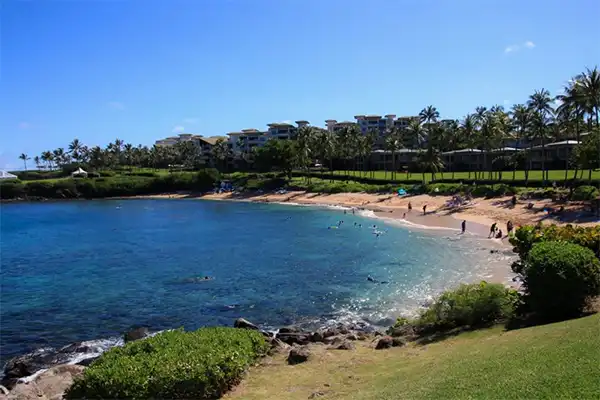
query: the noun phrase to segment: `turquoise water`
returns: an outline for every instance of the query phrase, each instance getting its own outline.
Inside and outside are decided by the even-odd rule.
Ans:
[[[391,225],[379,220],[325,208],[227,202],[164,200],[115,200],[1,205],[1,360],[44,346],[62,346],[76,341],[115,337],[134,325],[145,325],[157,330],[183,326],[189,330],[206,325],[231,325],[235,318],[242,316],[267,328],[291,324],[321,325],[334,321],[362,321],[381,326],[400,314],[414,311],[433,295],[460,282],[491,275],[489,250],[476,238],[456,235],[456,231],[432,231]],[[207,275],[215,279],[199,283],[193,277]],[[373,234],[373,223],[384,233],[378,237]],[[337,229],[327,229],[340,220],[345,222]],[[367,276],[388,284],[368,282]]]

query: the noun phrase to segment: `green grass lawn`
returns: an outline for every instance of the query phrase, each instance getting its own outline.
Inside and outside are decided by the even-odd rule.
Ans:
[[[293,366],[286,365],[283,354],[250,371],[249,376],[228,398],[258,399],[306,399],[312,392],[323,391],[326,399],[525,399],[600,399],[600,314],[588,317],[542,326],[506,332],[501,327],[468,333],[443,341],[424,346],[411,345],[401,348],[377,351],[360,344],[355,351],[317,349],[313,359],[305,363]]]
[[[410,176],[405,173],[398,172],[396,175],[396,180],[409,180],[418,182],[422,182],[424,176],[427,183],[432,180],[432,174],[428,173],[411,173]],[[553,170],[548,173],[550,181],[556,181],[559,183],[564,180],[564,170]],[[474,180],[474,174],[470,173],[470,179],[468,172],[455,172],[454,179],[458,181],[467,179]],[[382,179],[391,180],[391,172],[379,171],[375,171],[373,176],[377,179]],[[529,180],[542,180],[542,171],[529,171]],[[512,171],[505,171],[502,175],[502,181],[511,182],[513,175]],[[516,171],[515,179],[520,180],[525,180],[525,171]],[[364,171],[350,171],[350,176],[365,176]],[[592,179],[600,179],[600,170],[592,171]],[[453,175],[451,172],[444,172],[443,179],[451,179]],[[333,173],[340,175],[347,175],[348,171],[336,171]],[[569,171],[568,178],[572,179],[574,171]],[[442,174],[437,173],[436,179],[442,179]],[[584,181],[588,176],[588,172],[584,170]],[[488,175],[486,171],[484,179],[487,179]],[[493,177],[497,178],[498,174],[496,172]],[[372,175],[368,173],[366,176],[371,177]]]

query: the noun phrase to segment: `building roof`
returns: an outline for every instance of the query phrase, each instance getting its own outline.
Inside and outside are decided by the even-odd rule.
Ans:
[[[483,150],[475,149],[462,149],[460,150],[455,150],[442,153],[443,154],[445,155],[450,154],[469,153],[481,153],[482,151]]]
[[[8,172],[0,170],[0,179],[17,179],[17,176]]]
[[[298,120],[294,122],[297,124],[303,123],[307,123],[308,125],[309,121],[305,120]]]
[[[293,127],[293,125],[288,123],[280,122],[282,123],[273,123],[267,124],[267,126],[272,127],[279,127],[283,126],[288,127]]]
[[[202,137],[199,139],[211,145],[215,145],[218,140],[221,139],[225,140],[227,138],[220,136],[215,136],[211,137]]]
[[[397,116],[394,114],[387,114],[383,117],[388,118],[394,118]]]
[[[563,140],[565,141],[561,141],[547,144],[543,147],[547,147],[566,146],[575,146],[579,144],[579,142],[575,140]],[[532,147],[532,149],[541,149],[542,147],[543,146],[540,145]]]
[[[500,152],[515,151],[519,151],[521,150],[514,147],[500,147],[502,148],[492,149],[491,152]]]
[[[241,132],[243,133],[258,132],[260,131],[254,128],[249,128],[247,129],[242,129]]]
[[[324,121],[327,123],[330,122],[337,122],[337,120],[333,119],[328,119]]]

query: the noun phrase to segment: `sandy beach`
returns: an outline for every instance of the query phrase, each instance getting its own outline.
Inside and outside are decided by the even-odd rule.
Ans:
[[[559,208],[551,199],[525,201],[519,200],[515,206],[511,206],[511,197],[506,197],[490,199],[476,198],[468,205],[459,207],[448,207],[448,202],[452,200],[452,196],[438,196],[422,195],[401,197],[393,194],[379,194],[357,193],[322,194],[297,191],[283,193],[245,194],[222,193],[206,194],[177,193],[148,196],[141,196],[145,198],[191,198],[211,200],[230,200],[275,203],[339,206],[373,211],[379,217],[403,219],[416,224],[432,227],[439,227],[459,229],[462,221],[467,221],[467,232],[481,236],[488,236],[490,225],[496,222],[502,231],[506,231],[506,223],[511,220],[515,227],[522,225],[549,224],[565,224],[570,223],[585,226],[600,225],[600,220],[584,210],[584,204],[573,202],[564,205],[565,209],[559,217],[549,215],[544,209],[548,207]],[[533,208],[528,208],[528,202],[533,203]],[[412,206],[412,211],[408,210],[409,202]],[[427,205],[426,214],[422,210]]]

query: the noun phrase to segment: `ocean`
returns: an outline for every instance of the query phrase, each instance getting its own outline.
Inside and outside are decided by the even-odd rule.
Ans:
[[[0,352],[2,364],[14,356],[48,347],[58,348],[77,341],[90,341],[102,350],[120,342],[120,336],[132,326],[147,326],[154,331],[182,327],[189,329],[217,325],[231,326],[236,318],[243,317],[269,330],[294,323],[312,328],[339,322],[361,322],[375,326],[389,326],[399,315],[412,315],[439,293],[460,283],[488,279],[499,271],[509,270],[506,252],[491,254],[485,240],[449,229],[438,230],[376,219],[373,214],[356,214],[336,208],[233,202],[164,199],[160,200],[118,200],[4,204],[0,208],[1,236]],[[197,279],[205,276],[212,277],[207,282]]]

